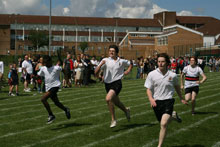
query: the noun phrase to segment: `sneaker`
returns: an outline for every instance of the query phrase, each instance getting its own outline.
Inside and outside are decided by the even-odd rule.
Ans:
[[[128,121],[129,123],[130,119],[130,108],[128,106],[127,111],[125,114]]]
[[[12,93],[9,93],[9,96],[16,96]]]
[[[16,93],[16,96],[19,96],[19,93]]]
[[[49,115],[48,118],[47,124],[51,124],[55,119],[55,116],[53,115]]]
[[[195,115],[195,111],[194,111],[191,112],[193,117]]]
[[[30,89],[24,89],[24,92],[31,92]]]
[[[179,124],[180,122],[181,124],[182,120],[178,115],[176,111],[173,111],[172,116]]]
[[[116,127],[116,123],[117,125],[116,120],[113,121],[111,121],[110,128],[112,128]]]
[[[67,107],[65,112],[67,119],[70,119],[71,118],[70,109],[68,108]]]

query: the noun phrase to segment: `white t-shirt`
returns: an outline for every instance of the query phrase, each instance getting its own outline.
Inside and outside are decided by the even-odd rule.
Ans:
[[[125,67],[129,66],[130,65],[130,61],[124,59],[120,59],[118,56],[117,60],[115,60],[110,57],[109,58],[105,58],[101,60],[105,60],[105,64],[101,67],[103,70],[104,82],[107,83],[111,83],[118,80],[122,78],[124,74],[124,71]]]
[[[161,100],[172,99],[175,90],[174,87],[175,85],[179,85],[178,83],[178,79],[176,74],[169,70],[167,72],[164,76],[161,71],[157,68],[148,74],[147,78],[144,85],[145,87],[150,89],[152,91],[152,95],[155,100]]]
[[[60,66],[53,66],[49,68],[48,68],[45,66],[43,66],[37,74],[40,76],[46,77],[45,78],[45,83],[46,91],[49,91],[51,88],[56,87],[60,87],[61,83],[59,79],[60,73],[62,69]]]
[[[4,71],[4,65],[3,61],[0,61],[0,73],[2,73],[3,75]]]
[[[24,60],[22,63],[22,68],[25,68],[28,74],[32,74],[33,73],[33,69],[32,65],[30,61]]]
[[[195,82],[199,80],[199,77],[202,73],[203,75],[203,73],[202,69],[198,66],[197,66],[193,68],[192,69],[191,65],[189,65],[185,67],[184,68],[182,72],[185,74],[185,85],[184,87],[186,88],[198,86],[200,85]]]

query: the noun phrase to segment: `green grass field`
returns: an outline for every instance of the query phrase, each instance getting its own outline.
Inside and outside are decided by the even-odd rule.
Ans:
[[[49,125],[46,124],[47,118],[47,112],[40,101],[41,95],[35,92],[27,93],[20,92],[21,97],[8,97],[8,87],[3,88],[0,94],[0,147],[27,147],[32,146],[81,147],[87,147],[91,146],[100,147],[128,147],[157,146],[159,130],[159,125],[149,103],[145,93],[144,80],[128,79],[123,79],[123,88],[120,94],[120,98],[123,103],[131,108],[131,121],[128,123],[123,112],[116,107],[117,125],[114,129],[109,128],[110,122],[110,117],[105,100],[105,92],[104,85],[100,83],[95,84],[88,87],[64,89],[58,93],[59,100],[71,109],[72,118],[68,121],[63,111],[58,108],[49,100],[52,109],[56,117],[56,121]],[[169,126],[167,136],[164,143],[164,147],[205,147],[220,146],[220,119],[219,115],[220,111],[220,73],[206,73],[208,80],[200,86],[200,91],[197,100],[196,108],[197,114],[193,116],[191,114],[191,107],[181,104],[175,93],[176,102],[174,108],[183,120],[181,124],[173,121]],[[22,91],[22,84],[20,84],[20,91]]]

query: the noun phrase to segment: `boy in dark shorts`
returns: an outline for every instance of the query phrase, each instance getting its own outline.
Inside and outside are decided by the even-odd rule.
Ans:
[[[146,91],[148,98],[157,118],[157,119],[160,123],[160,129],[158,147],[161,147],[164,141],[166,134],[168,125],[172,120],[176,120],[177,122],[181,122],[181,119],[180,119],[175,111],[173,111],[173,109],[174,102],[173,95],[175,90],[180,98],[180,99],[183,104],[187,104],[187,103],[183,98],[181,94],[180,87],[178,83],[178,79],[177,74],[167,69],[170,62],[169,56],[165,53],[161,53],[160,55],[159,53],[157,60],[158,68],[149,73],[144,85],[147,89]]]
[[[38,73],[39,76],[43,76],[45,78],[45,82],[46,90],[45,94],[42,96],[41,101],[44,105],[49,115],[47,123],[48,124],[52,123],[55,119],[55,115],[51,111],[49,103],[47,101],[48,97],[49,99],[50,97],[55,104],[55,105],[64,111],[68,120],[69,119],[71,118],[70,110],[61,103],[60,102],[57,96],[57,93],[61,84],[60,79],[59,81],[59,76],[62,69],[60,66],[56,65],[57,66],[52,66],[52,60],[50,56],[45,56],[43,59],[44,65],[40,70]]]

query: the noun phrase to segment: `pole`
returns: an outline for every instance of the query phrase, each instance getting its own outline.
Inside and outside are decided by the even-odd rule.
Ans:
[[[50,9],[49,22],[49,56],[51,56],[50,50],[51,48],[51,0],[50,1]]]
[[[17,16],[15,14],[15,54],[14,58],[15,56],[15,62],[17,58]]]

